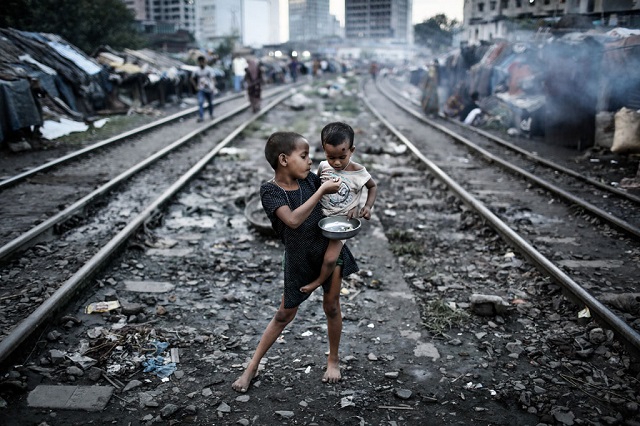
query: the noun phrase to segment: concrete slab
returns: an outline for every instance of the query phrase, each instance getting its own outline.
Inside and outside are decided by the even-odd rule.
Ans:
[[[29,394],[27,399],[29,407],[41,408],[79,410],[90,411],[100,411],[104,409],[112,396],[114,388],[105,386],[69,386],[39,385]]]
[[[559,265],[568,267],[569,268],[617,268],[623,266],[624,263],[619,260],[610,259],[612,260],[562,260],[558,261]]]
[[[572,237],[559,238],[543,236],[539,236],[541,237],[536,237],[534,241],[537,242],[547,243],[560,244],[567,244],[576,246],[580,246],[581,244],[575,240],[577,239]]]
[[[172,291],[176,286],[168,282],[148,281],[124,281],[124,290],[132,292],[155,293],[163,293]]]
[[[156,248],[152,249],[147,249],[146,254],[150,256],[175,257],[186,257],[192,254],[194,250],[187,248],[165,249],[159,249]]]

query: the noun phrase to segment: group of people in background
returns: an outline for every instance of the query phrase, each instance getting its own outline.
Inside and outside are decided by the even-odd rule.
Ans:
[[[425,114],[432,116],[441,115],[445,117],[457,119],[469,125],[475,125],[483,112],[478,104],[479,96],[478,91],[470,93],[463,82],[459,83],[450,95],[441,80],[442,78],[437,60],[434,60],[428,67],[426,72],[421,82],[421,106]]]
[[[308,66],[303,61],[299,61],[296,57],[292,57],[288,62],[282,61],[266,64],[259,61],[253,57],[246,57],[242,55],[234,55],[227,68],[228,72],[227,77],[232,83],[233,89],[236,93],[246,90],[253,112],[260,111],[261,91],[263,83],[281,83],[287,81],[297,82],[300,76],[308,76],[313,79],[319,77],[326,72],[346,72],[346,64],[340,64],[339,68],[325,60],[314,58]],[[212,119],[214,110],[213,99],[218,92],[215,84],[226,84],[216,80],[215,72],[208,62],[215,62],[215,58],[208,61],[204,55],[199,55],[198,60],[198,68],[191,74],[191,81],[197,96],[199,108],[197,121],[202,122],[206,111]]]
[[[246,88],[251,107],[254,113],[259,111],[261,107],[262,72],[258,62],[255,58],[246,59],[241,56],[235,56],[232,62],[233,82],[234,92],[240,92],[244,86]],[[209,117],[213,119],[214,113],[214,103],[213,99],[219,91],[216,86],[216,77],[213,68],[207,64],[207,60],[204,55],[200,55],[197,59],[198,66],[191,76],[191,81],[197,97],[198,105],[198,116],[197,121],[202,122],[204,118],[205,108],[205,101]]]
[[[475,124],[481,115],[477,92],[469,93],[464,84],[458,84],[450,95],[445,89],[437,60],[434,60],[427,68],[420,83],[421,93],[421,106],[425,114],[432,116],[441,116],[458,119],[470,125]],[[261,91],[263,82],[270,79],[275,82],[279,80],[276,75],[272,75],[275,71],[264,76],[261,65],[257,59],[240,55],[234,55],[231,64],[233,90],[237,93],[245,89],[253,112],[259,112],[261,105]],[[196,92],[199,106],[198,115],[198,121],[203,121],[206,101],[209,116],[213,117],[213,99],[217,92],[214,70],[208,65],[204,56],[199,56],[198,61],[198,67],[192,76],[193,85]],[[288,74],[292,82],[297,82],[299,75],[308,75],[309,71],[304,63],[293,57],[280,71]],[[311,77],[316,78],[328,69],[328,62],[315,58],[311,63]],[[369,73],[374,83],[380,70],[377,61],[372,60],[369,65]]]

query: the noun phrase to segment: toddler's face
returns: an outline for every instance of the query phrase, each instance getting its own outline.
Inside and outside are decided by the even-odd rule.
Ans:
[[[326,158],[330,166],[337,170],[341,170],[345,169],[348,165],[350,161],[352,155],[356,147],[349,147],[349,141],[345,139],[340,145],[334,146],[329,144],[325,144],[323,148],[325,153]]]

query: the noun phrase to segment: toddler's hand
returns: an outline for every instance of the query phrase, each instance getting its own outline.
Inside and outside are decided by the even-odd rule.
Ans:
[[[361,217],[367,220],[370,220],[371,216],[371,211],[369,207],[365,206],[360,210],[360,217]]]

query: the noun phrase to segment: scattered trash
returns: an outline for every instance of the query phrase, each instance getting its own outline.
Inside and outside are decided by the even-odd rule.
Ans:
[[[355,404],[353,401],[353,395],[348,395],[350,396],[343,397],[341,400],[340,404],[341,408],[343,408],[351,406],[355,406]]]
[[[89,129],[89,126],[84,123],[71,120],[61,117],[59,121],[49,120],[45,120],[40,130],[44,138],[49,140],[53,140],[74,132],[84,132]]]
[[[465,389],[471,390],[475,389],[479,389],[483,388],[483,385],[480,383],[467,382],[465,386]]]
[[[84,370],[96,364],[97,364],[97,360],[94,359],[90,357],[81,355],[80,353],[76,353],[66,356],[72,361],[77,364]]]
[[[177,367],[175,362],[169,362],[171,361],[160,355],[162,353],[168,348],[169,344],[166,342],[161,342],[155,341],[150,343],[156,348],[153,356],[142,362],[142,365],[145,367],[143,371],[147,373],[150,372],[155,372],[156,375],[162,379],[167,378],[176,371]]]
[[[590,311],[588,307],[585,307],[584,309],[578,312],[578,318],[591,318],[591,316]]]
[[[95,302],[88,305],[85,309],[86,314],[107,312],[119,308],[121,304],[117,301],[106,301],[104,302]]]

